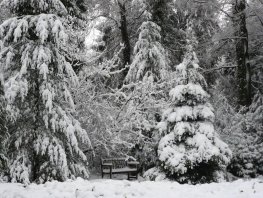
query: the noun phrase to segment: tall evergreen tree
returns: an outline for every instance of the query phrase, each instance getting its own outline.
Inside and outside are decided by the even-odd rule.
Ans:
[[[74,103],[70,92],[68,88],[71,83],[75,84],[79,82],[69,62],[66,61],[61,49],[62,45],[66,42],[67,38],[62,22],[61,17],[66,16],[68,12],[67,7],[59,0],[45,0],[41,1],[33,0],[4,0],[1,5],[10,9],[14,16],[3,22],[0,26],[0,40],[2,47],[0,53],[1,68],[4,73],[4,87],[5,97],[7,104],[6,108],[8,117],[16,126],[16,129],[11,133],[9,149],[8,147],[10,162],[10,176],[12,181],[27,183],[34,181],[42,183],[49,180],[56,179],[63,181],[76,176],[88,177],[87,163],[87,159],[80,147],[80,143],[90,145],[89,139],[86,131],[81,128],[80,123],[73,117],[74,107]]]
[[[139,38],[135,45],[134,50],[134,58],[126,77],[126,81],[129,82],[142,81],[149,78],[152,78],[152,81],[156,81],[163,80],[167,77],[167,73],[168,67],[165,54],[165,51],[161,43],[161,37],[160,33],[161,29],[158,25],[149,19],[149,20],[143,22],[139,30],[140,30]]]
[[[160,169],[164,171],[168,177],[171,177],[182,183],[190,181],[193,183],[214,181],[216,171],[219,171],[225,168],[228,163],[230,162],[231,152],[226,144],[219,139],[215,132],[213,124],[214,118],[213,108],[208,101],[209,95],[203,88],[207,86],[204,77],[197,71],[200,69],[197,57],[194,51],[197,42],[191,26],[188,26],[186,33],[186,42],[187,40],[186,53],[183,62],[176,67],[176,86],[170,92],[172,103],[171,107],[163,113],[163,121],[158,124],[158,127],[163,136],[159,142],[158,151],[158,155],[160,163]]]

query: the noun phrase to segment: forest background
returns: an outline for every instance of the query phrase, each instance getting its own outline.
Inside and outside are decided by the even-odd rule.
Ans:
[[[212,122],[218,137],[227,144],[231,151],[220,149],[220,155],[212,155],[220,158],[216,162],[223,161],[227,172],[236,177],[255,177],[263,174],[263,98],[262,94],[263,72],[263,4],[262,0],[141,0],[98,0],[54,1],[44,0],[43,5],[34,1],[20,0],[14,1],[2,0],[0,16],[0,61],[1,65],[0,76],[0,131],[0,168],[1,178],[26,183],[34,181],[40,183],[54,179],[64,180],[78,176],[89,178],[89,170],[99,166],[101,156],[124,156],[139,160],[141,173],[154,167],[174,166],[161,159],[160,140],[170,132],[161,133],[160,124],[165,122],[168,109],[176,103],[170,91],[181,83],[177,66],[184,64],[193,66],[189,69],[186,65],[185,72],[191,71],[190,79],[194,76],[204,76],[205,82],[200,84],[211,97],[197,102],[205,103],[209,100],[214,117],[181,118],[186,120],[197,119],[207,119]],[[187,180],[204,182],[200,179],[190,177],[184,178],[172,175],[177,169],[164,168],[167,176],[183,182]],[[154,181],[161,170],[155,168],[148,177]],[[205,182],[211,181],[207,176]]]

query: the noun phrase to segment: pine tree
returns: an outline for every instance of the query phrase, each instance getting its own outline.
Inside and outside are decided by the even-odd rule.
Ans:
[[[3,22],[0,26],[0,41],[3,47],[1,48],[0,55],[1,67],[4,73],[4,89],[7,105],[6,109],[8,117],[16,127],[10,135],[10,145],[8,149],[10,161],[10,177],[13,182],[19,182],[28,183],[33,181],[41,183],[50,180],[55,179],[63,181],[69,178],[73,178],[77,176],[88,177],[87,163],[87,159],[79,145],[82,144],[91,145],[86,131],[81,128],[80,123],[73,117],[74,109],[74,104],[73,99],[69,90],[69,85],[78,84],[78,79],[69,62],[67,62],[62,52],[61,47],[67,42],[67,37],[62,22],[62,17],[67,15],[67,9],[60,0],[45,0],[41,1],[33,0],[4,0],[1,5],[10,9],[14,17]]]
[[[202,88],[207,86],[204,78],[199,72],[198,60],[194,50],[197,43],[191,25],[189,25],[186,32],[186,40],[187,42],[186,51],[183,62],[176,67],[176,86],[170,91],[170,95],[172,102],[171,108],[165,111],[163,115],[163,121],[158,124],[158,127],[163,136],[160,141],[158,147],[158,155],[160,163],[160,168],[166,172],[167,176],[173,178],[182,183],[187,182],[197,183],[200,182],[214,181],[214,177],[217,171],[223,170],[230,161],[231,156],[231,152],[226,144],[220,140],[213,127],[214,115],[212,106],[208,102],[209,96],[207,92]]]
[[[158,25],[149,19],[150,20],[144,21],[139,29],[140,33],[139,38],[135,45],[134,50],[134,57],[126,78],[126,82],[133,82],[144,81],[150,78],[154,81],[164,80],[167,76],[167,64],[166,60],[165,51],[161,43],[161,37],[160,33],[161,29]],[[146,13],[150,19],[149,13]]]

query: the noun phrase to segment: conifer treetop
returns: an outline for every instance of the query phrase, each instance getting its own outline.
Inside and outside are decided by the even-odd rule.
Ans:
[[[141,24],[139,38],[135,45],[134,50],[134,59],[130,67],[130,69],[126,77],[126,82],[146,81],[150,79],[149,78],[153,81],[157,81],[166,79],[167,75],[167,63],[164,49],[161,43],[161,37],[160,32],[161,28],[155,23],[151,21],[146,21]]]
[[[55,14],[64,15],[67,13],[67,10],[63,4],[60,0],[13,0],[3,0],[0,4],[0,6],[3,6],[10,10],[12,13],[20,15],[36,15],[42,13],[51,13]]]

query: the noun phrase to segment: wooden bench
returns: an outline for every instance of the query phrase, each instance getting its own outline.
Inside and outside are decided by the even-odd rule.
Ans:
[[[112,174],[127,174],[128,176],[128,180],[132,178],[138,179],[138,168],[139,162],[135,161],[129,161],[124,158],[108,158],[104,159],[101,159],[101,169],[102,179],[106,173],[110,175],[110,178],[112,178]]]

